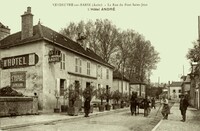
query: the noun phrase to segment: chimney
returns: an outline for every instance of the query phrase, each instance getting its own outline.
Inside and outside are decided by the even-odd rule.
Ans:
[[[86,43],[85,39],[88,37],[84,36],[84,34],[78,33],[78,37],[77,42],[78,43],[86,50],[88,47],[89,49],[89,43]]]
[[[31,7],[27,7],[27,11],[23,13],[25,14],[21,15],[22,19],[21,32],[21,38],[22,40],[33,36],[33,14],[31,14]]]
[[[8,26],[4,26],[0,21],[0,40],[1,40],[8,36],[9,34],[10,36],[10,30]]]

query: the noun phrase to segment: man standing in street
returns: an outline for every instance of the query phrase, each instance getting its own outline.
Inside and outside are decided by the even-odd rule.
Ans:
[[[181,94],[180,98],[181,96],[180,103],[180,108],[179,109],[181,110],[181,114],[183,119],[181,121],[185,122],[186,118],[186,112],[188,105],[189,105],[188,100],[187,100],[185,95]]]
[[[154,96],[151,100],[151,108],[152,108],[156,109],[155,105],[155,101]]]

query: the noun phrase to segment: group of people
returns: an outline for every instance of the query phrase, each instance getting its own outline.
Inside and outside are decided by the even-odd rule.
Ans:
[[[181,96],[180,94],[181,99],[180,100],[180,105],[179,109],[180,109],[182,117],[182,119],[181,121],[185,122],[186,120],[186,112],[187,108],[189,105],[189,104],[187,96],[182,94]],[[141,103],[143,103],[144,112],[144,116],[148,116],[150,112],[150,107],[156,109],[155,102],[155,98],[152,98],[151,101],[148,99],[146,98],[142,100]],[[166,96],[163,96],[161,101],[162,107],[161,114],[163,115],[163,119],[168,119],[168,115],[170,114],[170,108],[168,98],[167,100]],[[137,114],[136,111],[137,105],[139,109],[139,104],[140,104],[137,100],[137,94],[136,96],[133,92],[132,95],[130,99],[130,103],[131,105],[130,107],[132,116],[134,113],[135,115]],[[91,98],[89,97],[90,98],[86,98],[84,104],[85,117],[89,117],[90,108],[90,104]],[[151,107],[150,105],[151,102]],[[159,109],[158,110],[159,112]]]
[[[155,109],[156,108],[155,105],[155,98],[150,99],[148,98],[142,99],[141,101],[137,99],[137,95],[133,92],[132,93],[132,97],[131,95],[130,102],[131,106],[130,107],[131,111],[131,115],[135,114],[135,115],[137,114],[136,110],[137,108],[139,109],[142,105],[144,109],[144,116],[148,116],[152,107],[153,108]],[[151,107],[150,105],[151,103]]]
[[[137,100],[137,97],[133,92],[130,100],[131,107],[130,105],[131,113],[132,116],[135,112],[135,116],[137,114],[136,111],[136,107],[139,106],[140,103],[143,103],[144,109],[144,116],[148,116],[150,112],[150,109],[152,108],[156,109],[155,102],[155,98],[153,98],[150,100],[146,98],[144,99],[139,103]],[[180,96],[180,106],[179,108],[181,112],[182,118],[181,122],[182,121],[185,122],[186,120],[186,112],[187,108],[189,105],[188,99],[186,95],[182,94]],[[170,108],[168,98],[167,100],[166,96],[163,96],[161,100],[161,102],[162,108],[161,113],[163,117],[163,119],[168,119],[168,115],[170,114]],[[151,106],[150,105],[151,102]],[[159,112],[159,109],[158,110]]]
[[[182,121],[185,122],[186,120],[186,112],[187,108],[189,105],[188,99],[186,95],[182,94],[180,96],[180,103],[179,108],[181,112],[182,118],[181,122]],[[169,105],[168,100],[164,95],[161,101],[161,104],[163,104],[162,110],[161,112],[163,116],[163,119],[168,119],[168,114],[170,114],[170,109]]]

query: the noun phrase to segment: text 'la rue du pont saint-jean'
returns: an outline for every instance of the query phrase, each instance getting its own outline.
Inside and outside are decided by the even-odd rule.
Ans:
[[[74,7],[87,7],[85,8],[89,11],[114,11],[119,8],[122,7],[128,7],[126,8],[135,7],[144,7],[149,5],[145,3],[53,3],[53,6],[57,7],[61,6]]]

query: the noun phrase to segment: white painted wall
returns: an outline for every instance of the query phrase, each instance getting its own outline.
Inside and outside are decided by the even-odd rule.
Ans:
[[[37,43],[18,46],[5,49],[1,49],[0,55],[1,57],[1,59],[5,57],[9,57],[27,54],[34,53],[35,53],[39,56],[39,60],[37,64],[34,66],[25,67],[21,68],[3,69],[1,69],[0,78],[1,76],[0,82],[1,80],[0,86],[1,88],[6,86],[10,86],[10,76],[11,72],[24,71],[26,72],[26,88],[21,88],[15,89],[20,92],[27,96],[31,96],[35,95],[32,93],[36,92],[38,94],[40,103],[39,104],[41,107],[42,105],[42,97],[43,79],[43,65],[42,67],[43,61],[43,53],[42,48],[44,43],[40,42],[37,42]]]
[[[181,87],[170,87],[169,94],[171,99],[179,99],[179,95],[181,94],[180,90],[181,92]],[[172,91],[175,90],[175,92]]]

